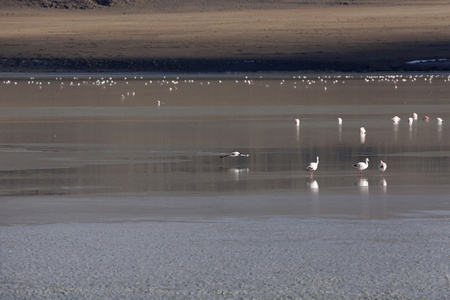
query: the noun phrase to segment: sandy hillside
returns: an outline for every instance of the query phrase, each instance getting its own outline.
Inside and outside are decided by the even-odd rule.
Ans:
[[[9,0],[0,5],[0,71],[17,70],[84,70],[88,71],[111,70],[168,71],[237,71],[330,70],[360,71],[375,70],[398,70],[416,68],[449,70],[448,62],[442,61],[450,58],[450,38],[448,34],[450,19],[450,4],[446,1],[396,1],[395,5],[385,0],[361,1],[258,1],[254,0],[242,1],[170,1],[80,0],[76,1],[54,0]],[[404,62],[420,59],[441,59],[439,64],[433,63],[410,65]]]

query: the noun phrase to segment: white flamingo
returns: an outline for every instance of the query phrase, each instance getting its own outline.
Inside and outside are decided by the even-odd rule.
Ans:
[[[380,161],[380,165],[379,163],[378,168],[381,172],[382,174],[387,168],[387,164],[381,160]]]
[[[408,122],[410,125],[413,124],[414,119],[412,118],[414,117],[409,117],[408,120]]]
[[[442,124],[443,123],[443,119],[438,117],[436,120],[437,124]]]
[[[396,124],[400,122],[401,118],[397,116],[395,116],[391,119],[394,124]]]
[[[357,173],[356,173],[357,175],[359,171],[360,172],[362,176],[362,171],[368,168],[369,163],[369,159],[367,157],[365,161],[366,162],[359,162],[353,165],[354,168],[357,169]]]
[[[296,118],[298,119],[295,119],[296,126],[299,126],[300,124],[300,119]]]
[[[361,135],[365,135],[366,133],[366,129],[363,127],[360,128],[360,133]]]
[[[338,124],[341,125],[343,121],[342,122],[342,118],[338,118]]]
[[[417,120],[418,116],[418,114],[417,113],[413,113],[409,116],[411,117],[415,120]]]
[[[251,155],[247,154],[243,154],[239,152],[235,151],[224,155],[221,155],[220,158],[231,157],[240,157],[238,156],[248,157]]]
[[[318,156],[316,157],[317,161],[315,162],[310,162],[306,169],[310,174],[312,178],[313,176],[314,171],[316,171],[318,167],[319,163],[319,158]]]

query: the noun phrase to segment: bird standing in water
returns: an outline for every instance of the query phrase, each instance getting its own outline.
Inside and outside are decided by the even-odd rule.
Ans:
[[[365,161],[366,162],[359,162],[353,165],[353,167],[357,169],[357,173],[356,173],[357,175],[359,171],[362,176],[362,171],[368,168],[369,163],[369,159],[367,157]]]
[[[220,158],[231,157],[240,157],[238,156],[248,157],[251,155],[247,154],[243,154],[239,152],[235,151],[224,155],[221,155]]]
[[[316,162],[310,162],[306,169],[310,174],[312,178],[313,176],[314,171],[316,171],[318,167],[319,163],[319,158],[317,155],[316,160],[317,158]]]
[[[381,160],[380,159],[380,163],[378,167],[378,168],[381,172],[381,175],[387,168],[387,164]]]

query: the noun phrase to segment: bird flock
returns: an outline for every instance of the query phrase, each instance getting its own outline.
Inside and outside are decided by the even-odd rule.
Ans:
[[[355,163],[351,166],[356,170],[356,175],[360,174],[369,167],[369,158],[366,158],[365,161]],[[314,172],[318,169],[319,165],[319,156],[316,156],[316,160],[309,163],[306,167],[306,170],[310,175],[311,180],[314,176]],[[243,154],[238,151],[233,152],[221,155],[220,158],[231,157],[249,157],[251,154]],[[378,169],[381,175],[386,171],[387,167],[387,163],[382,160],[381,159],[378,165]],[[412,113],[408,119],[408,123],[411,124],[418,119],[418,113]],[[400,124],[401,118],[397,115],[391,118],[391,119],[394,124]],[[360,127],[360,136],[365,138],[367,132],[365,127]],[[297,127],[300,126],[301,121],[298,117],[294,120]],[[442,124],[444,119],[437,117],[436,120],[437,124]],[[421,119],[426,122],[430,120],[431,117],[425,116]],[[342,125],[343,121],[342,118],[338,118],[338,124]]]
[[[430,84],[441,75],[418,75],[389,75],[367,76],[363,77],[365,82],[384,82],[393,83],[396,90],[403,83],[422,80]],[[296,88],[302,84],[306,89],[318,83],[323,84],[323,91],[327,92],[331,86],[339,83],[344,85],[347,79],[355,79],[351,76],[319,76],[316,78],[311,78],[304,76],[293,76],[293,87]],[[109,86],[113,86],[117,85],[117,81],[112,77],[102,77],[98,79],[94,79],[90,77],[86,80],[81,80],[77,77],[73,77],[69,82],[65,83],[62,77],[58,77],[54,80],[59,83],[60,88],[80,86],[99,86],[104,89]],[[167,88],[169,92],[176,92],[183,81],[178,77],[171,80],[167,79],[165,75],[163,80],[144,80],[144,78],[135,76],[134,78],[130,78],[124,77],[126,87],[129,80],[142,80],[146,87],[155,84],[162,87]],[[357,174],[360,174],[369,167],[369,157],[364,160],[353,165]],[[309,163],[306,167],[307,172],[313,177],[319,166],[319,157],[317,156],[315,161]],[[36,85],[40,90],[46,85],[50,85],[50,81],[46,82],[32,77],[28,80],[28,85]],[[249,157],[250,155],[235,151],[220,155],[220,158],[233,157]],[[136,91],[129,90],[119,95],[122,102],[136,96]],[[235,79],[235,83],[243,83],[247,85],[253,85],[257,84],[257,79],[250,79],[246,75],[244,80]],[[407,119],[410,126],[418,121],[418,113],[411,113]],[[366,127],[359,127],[361,143],[364,143],[367,132]],[[380,161],[378,168],[381,173],[385,172],[387,168],[386,162]],[[403,118],[396,115],[391,118],[393,124],[399,124]],[[9,85],[18,85],[18,81],[4,80],[2,84]],[[435,120],[438,125],[443,124],[444,120],[440,117],[436,117]],[[155,103],[158,107],[164,104],[163,100],[155,99]],[[200,81],[200,85],[211,86],[211,81]],[[428,122],[432,119],[425,114],[422,118],[423,122]],[[295,124],[298,128],[301,123],[301,119],[295,118]],[[194,79],[185,79],[183,83],[194,83]],[[450,76],[444,77],[444,82],[450,82]],[[288,82],[284,79],[280,81],[280,85],[284,85]],[[342,118],[338,118],[337,121],[340,126],[343,122]],[[271,88],[271,84],[265,82],[265,88]],[[217,80],[220,85],[222,80]]]

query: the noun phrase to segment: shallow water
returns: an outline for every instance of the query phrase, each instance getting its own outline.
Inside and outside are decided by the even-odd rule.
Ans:
[[[400,75],[267,76],[155,76],[58,75],[53,77],[4,75],[0,84],[0,224],[35,224],[59,222],[92,222],[210,218],[293,216],[326,216],[350,218],[386,218],[404,216],[448,216],[450,209],[450,178],[449,174],[450,140],[448,125],[445,121],[450,119],[450,83],[448,74]],[[306,171],[306,165],[320,156],[319,168],[312,179]],[[369,157],[369,168],[357,176],[352,165]],[[220,155],[232,151],[248,153],[249,157],[220,159]],[[383,176],[376,168],[380,160],[387,161],[388,167]],[[408,125],[408,117],[414,111],[420,118]],[[391,118],[395,115],[401,116],[400,124],[393,124]],[[362,125],[368,131],[364,137],[358,133]],[[443,124],[436,124],[437,116],[445,120]],[[430,116],[430,121],[421,121],[424,115]],[[300,126],[295,126],[295,118],[300,118]],[[337,121],[338,116],[344,120],[341,126]]]

